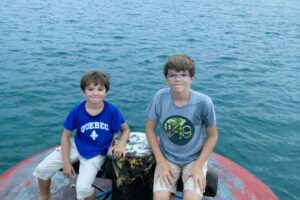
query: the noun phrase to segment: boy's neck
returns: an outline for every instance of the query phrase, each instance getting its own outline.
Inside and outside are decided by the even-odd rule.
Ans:
[[[181,93],[172,92],[172,98],[173,102],[176,106],[181,107],[185,106],[189,101],[190,97],[190,91],[188,90],[185,92],[179,92]]]
[[[99,114],[103,111],[104,106],[104,102],[102,100],[102,102],[94,104],[90,102],[86,102],[85,106],[86,110],[91,116],[95,116]]]

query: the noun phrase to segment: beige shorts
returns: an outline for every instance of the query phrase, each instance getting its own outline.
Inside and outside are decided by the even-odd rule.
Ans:
[[[70,157],[71,162],[73,163],[79,160],[80,162],[79,173],[77,178],[76,185],[77,199],[83,199],[90,196],[94,193],[94,189],[92,186],[93,183],[97,174],[105,160],[106,156],[99,155],[94,157],[90,159],[86,159],[80,156],[78,152],[75,144],[72,138],[71,140]],[[63,163],[61,149],[58,147],[41,162],[37,167],[33,173],[35,177],[45,180],[49,180],[54,174],[56,172],[62,168]]]
[[[180,166],[167,161],[173,170],[174,173],[173,180],[171,180],[172,185],[168,185],[164,183],[160,183],[162,182],[157,178],[157,169],[155,170],[153,192],[162,191],[169,191],[172,193],[176,194],[177,182],[179,180],[181,172],[182,172],[181,178],[184,180],[184,179],[190,171],[192,168],[194,164],[194,162],[192,162],[182,167],[180,167]],[[192,177],[190,177],[184,182],[183,180],[184,191],[185,190],[189,190],[194,191],[198,194],[201,196],[202,199],[204,191],[201,191],[200,187],[198,185],[195,191],[194,186],[194,181]],[[203,173],[204,177],[206,177],[207,169],[207,161],[206,161],[203,168]]]

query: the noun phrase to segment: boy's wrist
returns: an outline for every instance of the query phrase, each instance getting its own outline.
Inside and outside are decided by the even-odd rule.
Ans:
[[[167,161],[163,158],[161,159],[156,160],[156,164],[166,163],[165,162]]]
[[[194,164],[195,165],[198,167],[200,167],[202,169],[204,165],[205,164],[199,161],[195,161]]]
[[[126,143],[122,144],[124,143],[119,142],[113,146],[116,148],[125,150]]]
[[[71,165],[71,161],[65,161],[64,160],[63,165]]]

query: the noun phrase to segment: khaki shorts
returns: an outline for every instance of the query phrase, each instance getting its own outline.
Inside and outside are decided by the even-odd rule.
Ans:
[[[162,182],[157,178],[157,168],[156,168],[154,177],[154,181],[153,192],[162,191],[168,191],[172,193],[176,194],[177,182],[179,180],[181,172],[182,172],[182,176],[181,177],[183,181],[184,179],[185,178],[192,168],[194,164],[194,161],[182,167],[179,166],[168,161],[167,161],[173,170],[174,173],[173,180],[171,180],[172,185],[168,185],[164,183],[160,183]],[[189,190],[194,191],[198,194],[201,196],[202,199],[204,191],[201,191],[200,187],[198,185],[195,191],[194,186],[194,181],[192,177],[189,177],[187,181],[183,182],[184,186],[184,190]],[[203,173],[204,177],[206,177],[207,169],[207,161],[206,161],[203,168]]]
[[[105,160],[106,156],[99,155],[94,157],[90,159],[86,159],[80,156],[78,152],[75,144],[72,138],[71,140],[70,157],[71,162],[73,163],[79,160],[80,163],[79,172],[76,183],[77,199],[83,199],[90,196],[94,193],[94,189],[92,185],[94,181],[97,174]],[[62,169],[63,163],[61,149],[62,148],[58,147],[41,162],[33,172],[34,176],[43,180],[49,180],[58,170]]]

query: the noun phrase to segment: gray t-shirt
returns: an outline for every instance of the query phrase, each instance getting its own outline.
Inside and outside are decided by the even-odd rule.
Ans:
[[[204,136],[205,128],[216,126],[216,118],[213,104],[211,99],[207,96],[196,91],[190,90],[191,93],[189,101],[184,107],[177,107],[173,102],[170,88],[165,88],[158,91],[149,105],[147,109],[147,118],[159,124],[160,128],[160,149],[167,160],[175,164],[184,165],[198,159],[204,140]]]

